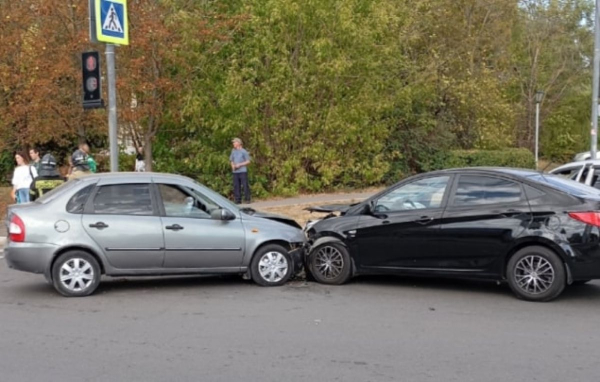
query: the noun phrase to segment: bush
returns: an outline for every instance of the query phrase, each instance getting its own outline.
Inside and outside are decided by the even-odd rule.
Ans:
[[[498,166],[502,167],[525,168],[533,169],[535,166],[535,159],[533,153],[527,149],[519,148],[512,148],[503,150],[456,150],[450,151],[445,159],[441,168],[471,167],[482,166],[494,167]]]

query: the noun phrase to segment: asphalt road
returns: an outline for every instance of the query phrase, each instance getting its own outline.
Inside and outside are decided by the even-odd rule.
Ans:
[[[347,285],[338,287],[295,281],[278,288],[262,288],[236,277],[200,277],[107,280],[93,296],[79,299],[61,297],[39,276],[9,270],[2,259],[0,266],[0,381],[362,381],[596,381],[600,379],[600,282],[568,289],[560,299],[552,303],[530,303],[516,300],[506,286],[475,282],[395,278],[357,278]]]

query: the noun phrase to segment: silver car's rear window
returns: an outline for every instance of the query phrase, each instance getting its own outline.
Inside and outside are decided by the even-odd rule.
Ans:
[[[80,181],[79,179],[74,179],[64,183],[58,187],[46,193],[41,197],[34,202],[38,203],[45,204],[49,202],[62,193],[71,189],[78,185]]]

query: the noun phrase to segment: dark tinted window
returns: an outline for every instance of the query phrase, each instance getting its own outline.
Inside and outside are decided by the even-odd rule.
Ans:
[[[531,179],[551,186],[554,188],[573,195],[578,196],[594,195],[597,196],[599,195],[599,190],[597,189],[578,182],[562,178],[562,177],[549,174],[537,174],[529,177]]]
[[[529,201],[535,200],[541,198],[546,195],[544,192],[528,185],[524,185],[524,189],[527,197]]]
[[[85,187],[77,192],[68,202],[66,208],[67,212],[77,214],[83,213],[85,204],[91,193],[95,185],[90,185]]]
[[[461,175],[459,179],[454,201],[455,206],[507,203],[516,202],[521,199],[521,188],[520,184],[507,180],[499,178],[486,176]]]
[[[113,185],[100,187],[94,198],[94,212],[98,214],[113,214],[136,215],[153,215],[152,201],[149,184],[123,184],[121,185]]]

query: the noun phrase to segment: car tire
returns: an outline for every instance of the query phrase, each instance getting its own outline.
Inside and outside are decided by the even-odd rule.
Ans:
[[[260,248],[253,257],[250,268],[252,280],[257,284],[263,286],[279,286],[285,284],[289,279],[293,273],[294,264],[288,250],[283,246],[276,244],[270,244]]]
[[[90,295],[96,290],[100,282],[101,276],[100,266],[95,258],[87,252],[77,250],[67,252],[59,256],[53,265],[52,270],[52,276],[54,288],[62,295],[68,297],[81,297]]]
[[[547,248],[539,246],[529,246],[518,251],[511,257],[508,263],[506,272],[509,286],[518,298],[530,301],[544,302],[553,300],[561,294],[565,288],[566,284],[566,274],[564,265],[562,261],[554,252]]]
[[[320,283],[334,285],[340,285],[346,283],[349,279],[351,275],[351,259],[347,248],[342,244],[338,242],[328,242],[318,246],[311,250],[308,259],[308,268],[310,273],[315,280]]]

